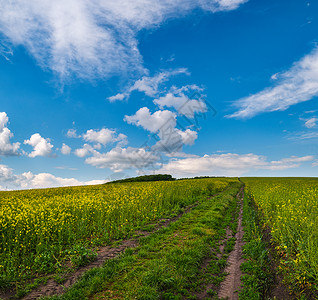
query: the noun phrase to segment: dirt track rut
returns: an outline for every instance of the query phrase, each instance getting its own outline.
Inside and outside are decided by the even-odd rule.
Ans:
[[[150,235],[152,232],[144,231],[138,231],[139,238],[124,240],[120,246],[116,247],[111,247],[109,246],[101,247],[97,253],[97,257],[94,261],[87,265],[79,268],[73,273],[68,276],[63,284],[59,284],[53,279],[49,279],[45,285],[42,285],[24,297],[23,300],[35,300],[45,296],[51,296],[56,295],[63,294],[67,288],[71,287],[85,272],[93,268],[103,266],[106,260],[111,259],[118,256],[122,253],[128,248],[134,248],[138,246],[140,237],[144,237]],[[153,232],[167,226],[171,223],[177,221],[183,215],[190,212],[198,203],[190,205],[181,213],[175,217],[163,220],[156,224]],[[4,299],[9,299],[11,295],[7,297],[2,298]],[[216,194],[210,197],[218,195]]]
[[[237,232],[235,236],[236,242],[233,250],[230,254],[228,258],[227,265],[224,272],[228,273],[225,279],[221,284],[218,295],[219,298],[225,298],[229,300],[238,300],[238,292],[240,288],[241,284],[241,279],[242,272],[240,268],[241,264],[244,260],[242,256],[242,248],[244,244],[243,239],[244,232],[242,224],[243,206],[244,191],[244,187],[242,187],[240,192],[238,196],[239,198],[239,204],[240,208],[239,211]]]

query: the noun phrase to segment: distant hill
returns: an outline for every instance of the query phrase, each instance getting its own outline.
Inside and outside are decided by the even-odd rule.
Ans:
[[[117,183],[134,182],[139,182],[158,181],[172,181],[177,180],[168,174],[159,174],[157,175],[147,175],[129,178],[122,179],[109,182],[106,184],[113,183]]]

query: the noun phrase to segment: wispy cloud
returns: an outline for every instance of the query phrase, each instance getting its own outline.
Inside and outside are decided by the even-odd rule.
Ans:
[[[317,139],[318,137],[318,132],[312,131],[307,132],[303,131],[299,132],[293,132],[288,134],[287,138],[290,140],[304,140]]]
[[[77,134],[77,133],[76,129],[69,129],[66,134],[67,137],[70,138],[80,138],[81,136]]]
[[[176,75],[183,74],[190,75],[186,68],[177,68],[179,69],[161,71],[153,76],[144,76],[140,79],[134,82],[134,84],[125,91],[123,93],[119,93],[115,95],[108,98],[109,102],[121,101],[129,98],[133,91],[137,91],[145,93],[148,97],[154,97],[158,95],[160,91],[160,85],[169,80],[169,78]]]
[[[0,0],[0,31],[14,46],[21,45],[25,47],[43,68],[48,68],[55,72],[63,79],[67,78],[71,75],[75,75],[80,78],[105,77],[129,72],[140,73],[144,72],[141,55],[138,49],[137,35],[140,30],[150,28],[159,24],[167,19],[182,16],[197,8],[212,12],[234,10],[248,0],[134,0],[123,0],[119,1],[107,0],[92,1],[86,0],[70,0],[66,1],[60,0],[53,1],[47,0],[14,0],[10,1]]]
[[[305,56],[299,61],[294,63],[294,65],[287,71],[280,74],[275,74],[276,83],[273,87],[269,87],[255,94],[241,99],[235,102],[234,106],[239,109],[234,113],[228,116],[231,118],[251,118],[258,114],[266,112],[280,111],[285,110],[291,106],[301,102],[307,101],[318,95],[318,48],[316,47],[311,53]]]
[[[308,128],[312,128],[316,127],[318,119],[314,117],[311,118],[307,120],[306,121],[304,125]]]

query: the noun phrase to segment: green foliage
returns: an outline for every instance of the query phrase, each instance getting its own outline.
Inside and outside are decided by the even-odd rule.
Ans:
[[[241,269],[244,274],[241,279],[243,284],[243,287],[239,295],[239,299],[246,300],[254,299],[253,300],[263,299],[268,293],[273,281],[273,275],[271,271],[267,248],[266,245],[262,239],[262,232],[259,226],[259,221],[257,213],[254,209],[254,204],[250,197],[246,196],[244,197],[243,212],[244,238],[245,244],[243,248],[244,258],[247,260],[241,264]]]
[[[171,176],[172,175],[166,174],[159,174],[155,175],[147,175],[129,178],[122,179],[113,181],[105,184],[114,183],[119,183],[136,182],[140,182],[159,181],[173,181],[176,179]]]

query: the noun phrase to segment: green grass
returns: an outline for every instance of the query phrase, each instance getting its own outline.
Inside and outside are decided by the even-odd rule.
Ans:
[[[218,259],[213,251],[219,241],[225,234],[225,230],[230,224],[237,206],[235,196],[241,184],[237,183],[215,197],[208,199],[198,195],[199,205],[190,212],[182,216],[179,220],[140,240],[140,246],[134,249],[128,249],[120,257],[106,261],[104,267],[93,269],[84,274],[80,280],[63,295],[53,297],[52,299],[112,299],[116,298],[123,299],[195,299],[195,293],[205,288],[206,282],[214,282],[217,286],[223,279],[225,275],[221,272],[226,263],[226,258]],[[201,267],[203,262],[208,259],[208,263],[205,269]],[[214,290],[210,290],[209,294],[215,294]]]
[[[270,267],[270,263],[267,246],[263,240],[262,231],[259,226],[259,220],[257,212],[254,208],[255,206],[252,200],[249,196],[245,196],[243,206],[243,215],[244,237],[245,244],[243,248],[244,258],[247,260],[241,264],[241,269],[244,274],[241,278],[243,286],[239,294],[239,300],[252,300],[265,299],[273,282],[273,275]]]

